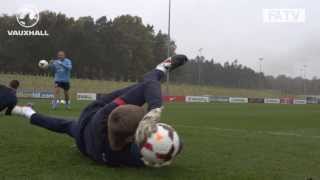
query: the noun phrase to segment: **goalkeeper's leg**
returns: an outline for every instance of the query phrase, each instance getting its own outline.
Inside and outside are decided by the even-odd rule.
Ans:
[[[52,117],[46,116],[37,113],[33,115],[32,115],[30,119],[30,123],[37,126],[47,129],[54,132],[59,133],[67,134],[72,137],[75,137],[77,133],[78,127],[78,123],[77,121],[67,120],[65,119]]]
[[[30,123],[37,126],[47,129],[54,132],[59,133],[67,134],[72,137],[76,137],[78,129],[78,122],[76,121],[67,120],[62,118],[58,118],[46,116],[36,113],[31,107],[25,106],[17,106],[13,109],[12,113],[16,115],[19,115],[25,117],[30,120]]]
[[[185,64],[188,60],[188,58],[184,55],[176,55],[172,57],[167,59],[161,63],[153,70],[145,74],[143,78],[143,82],[142,83],[144,83],[148,81],[160,81],[165,75],[168,71],[172,71],[181,66]],[[108,103],[115,99],[116,98],[121,96],[127,93],[131,90],[140,86],[141,83],[138,83],[139,84],[132,85],[128,87],[118,90],[114,91],[111,93],[104,97],[102,97],[102,101],[104,101]]]
[[[160,82],[161,80],[165,75],[168,71],[171,71],[185,64],[188,60],[186,56],[182,55],[178,55],[173,57],[166,60],[157,66],[155,70],[153,70],[145,75],[144,77],[144,81],[141,83],[136,85],[130,89],[124,94],[120,96],[118,100],[120,104],[123,103],[131,104],[141,106],[146,103],[148,104],[149,108],[149,110],[161,107],[162,105],[161,83]]]
[[[161,84],[159,80],[147,80],[143,82],[138,84],[127,92],[116,99],[116,103],[130,104],[139,106],[143,106],[146,102],[148,105],[150,110],[151,109],[158,108],[162,106]],[[164,73],[160,71],[156,70],[152,73],[155,76],[164,76]]]

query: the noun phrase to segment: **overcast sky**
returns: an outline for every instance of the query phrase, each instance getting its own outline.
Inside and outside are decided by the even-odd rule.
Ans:
[[[172,37],[176,42],[178,46],[178,53],[184,53],[192,57],[197,56],[199,48],[203,48],[203,54],[208,58],[213,58],[218,62],[232,61],[237,58],[240,63],[259,71],[259,58],[263,56],[263,71],[267,74],[277,75],[282,74],[293,76],[298,76],[302,74],[301,70],[304,64],[308,65],[307,76],[310,78],[314,76],[320,77],[320,37],[320,0],[172,0]],[[124,14],[128,14],[141,16],[146,24],[152,24],[158,30],[167,31],[168,7],[168,0],[57,0],[0,0],[1,4],[0,9],[0,13],[14,14],[21,6],[28,4],[35,6],[40,10],[50,10],[64,13],[70,16],[76,17],[89,15],[95,18],[105,15],[109,17],[113,17]],[[306,19],[305,23],[264,23],[262,13],[264,8],[303,8],[306,12]]]

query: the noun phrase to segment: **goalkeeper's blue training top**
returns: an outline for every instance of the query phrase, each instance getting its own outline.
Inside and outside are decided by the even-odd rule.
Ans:
[[[53,71],[54,75],[54,78],[55,82],[70,82],[70,79],[72,67],[72,63],[70,59],[66,58],[62,60],[54,60],[54,62],[48,66]]]

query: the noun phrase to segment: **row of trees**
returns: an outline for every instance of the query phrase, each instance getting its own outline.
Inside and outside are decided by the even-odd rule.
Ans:
[[[150,68],[167,57],[167,48],[168,36],[160,31],[156,33],[152,25],[144,25],[140,17],[126,15],[110,19],[104,16],[95,21],[92,17],[82,17],[76,20],[72,18],[67,17],[63,14],[57,14],[53,12],[46,11],[41,13],[41,18],[39,23],[34,29],[46,30],[50,35],[46,37],[30,37],[26,36],[16,37],[9,37],[6,30],[11,30],[22,29],[16,21],[15,16],[9,16],[5,15],[0,17],[0,67],[2,72],[14,72],[32,74],[37,74],[42,72],[36,66],[39,59],[48,59],[53,58],[58,50],[65,50],[70,58],[74,60],[74,76],[81,78],[102,79],[134,81]],[[172,41],[172,54],[175,50],[175,45]]]
[[[17,30],[24,29],[17,24],[15,16],[4,15],[0,16],[0,72],[8,73],[37,74],[44,74],[48,72],[41,71],[37,66],[38,59],[47,59],[54,58],[55,54],[58,50],[65,50],[74,63],[73,76],[80,78],[99,79],[122,81],[136,81],[147,71],[167,57],[168,35],[160,31],[156,33],[152,25],[145,25],[140,17],[125,15],[110,19],[104,16],[95,20],[89,16],[76,19],[68,17],[63,14],[45,11],[40,14],[41,19],[35,29],[40,30],[46,30],[51,35],[44,37],[30,37],[26,36],[16,37],[9,37],[6,30]],[[269,89],[280,90],[287,93],[309,93],[317,94],[320,87],[320,80],[316,79],[311,80],[307,80],[300,78],[291,78],[283,75],[276,77],[266,76],[238,63],[238,61],[228,62],[223,64],[215,62],[214,60],[207,60],[203,57],[197,57],[185,66],[172,74],[171,78],[172,82],[181,83],[221,86],[234,88]],[[171,54],[175,54],[176,44],[172,40],[171,45]]]
[[[186,83],[202,85],[209,85],[226,87],[233,88],[260,89],[266,89],[279,90],[287,94],[319,94],[320,86],[320,79],[314,78],[311,80],[305,79],[301,77],[292,78],[284,75],[280,75],[276,77],[272,76],[267,76],[262,73],[256,72],[250,68],[249,68],[238,63],[238,60],[234,60],[233,62],[226,62],[223,64],[215,62],[214,59],[207,60],[203,57],[197,57],[185,66],[180,69],[175,73],[171,77],[172,81],[182,83]]]

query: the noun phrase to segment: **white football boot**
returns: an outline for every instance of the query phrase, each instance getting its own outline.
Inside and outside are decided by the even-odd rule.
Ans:
[[[13,110],[12,109],[12,114],[22,116],[28,119],[30,119],[32,115],[36,114],[36,112],[31,108],[33,107],[27,106],[15,106]]]
[[[185,64],[188,60],[187,56],[183,55],[176,55],[174,56],[169,58],[164,61],[157,66],[156,69],[161,71],[165,73],[169,72],[167,71],[172,71],[177,68]]]

